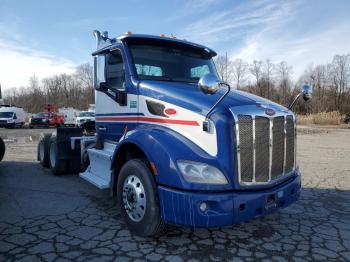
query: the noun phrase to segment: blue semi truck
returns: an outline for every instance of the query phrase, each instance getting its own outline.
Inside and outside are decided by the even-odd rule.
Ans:
[[[126,33],[116,38],[109,38],[107,32],[94,31],[97,47],[94,53],[94,80],[96,111],[95,128],[91,135],[83,135],[83,128],[58,128],[56,133],[43,135],[38,146],[38,160],[46,167],[50,167],[54,175],[79,172],[81,177],[101,189],[110,189],[110,193],[118,198],[121,213],[131,231],[143,236],[158,235],[166,223],[194,227],[216,227],[235,224],[255,217],[268,214],[293,203],[298,199],[301,189],[300,172],[296,163],[296,117],[289,109],[268,100],[242,91],[234,90],[226,83],[220,81],[212,58],[217,54],[208,47],[171,37]],[[310,99],[311,90],[306,84],[300,94],[306,100]]]

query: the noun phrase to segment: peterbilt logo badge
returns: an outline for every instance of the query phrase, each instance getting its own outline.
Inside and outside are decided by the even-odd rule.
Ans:
[[[274,109],[270,108],[266,108],[265,110],[265,114],[271,116],[272,116],[276,113]]]

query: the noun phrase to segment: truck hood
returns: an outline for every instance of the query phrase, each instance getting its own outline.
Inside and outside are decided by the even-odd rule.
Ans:
[[[161,81],[144,80],[139,82],[140,89],[140,95],[144,95],[183,107],[192,111],[205,115],[208,111],[222,95],[226,92],[225,86],[213,95],[204,95],[199,89],[198,84]],[[245,92],[231,89],[231,91],[216,108],[215,111],[225,111],[232,107],[249,105],[264,104],[277,111],[286,111],[288,109],[276,103],[258,96]]]

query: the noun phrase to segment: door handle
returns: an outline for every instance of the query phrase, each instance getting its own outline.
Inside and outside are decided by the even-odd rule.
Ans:
[[[106,131],[108,129],[105,127],[98,127],[98,130],[101,131]]]

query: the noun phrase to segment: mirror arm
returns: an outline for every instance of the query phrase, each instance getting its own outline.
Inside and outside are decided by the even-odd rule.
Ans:
[[[292,110],[296,102],[302,94],[303,93],[299,93],[295,98],[288,108],[290,110]]]
[[[221,101],[228,95],[231,90],[231,88],[229,84],[225,82],[220,82],[219,85],[225,85],[227,86],[227,90],[220,98],[210,109],[207,114],[206,113],[205,119],[203,123],[203,131],[209,132],[210,130],[210,125],[208,120],[210,115],[212,112]]]

